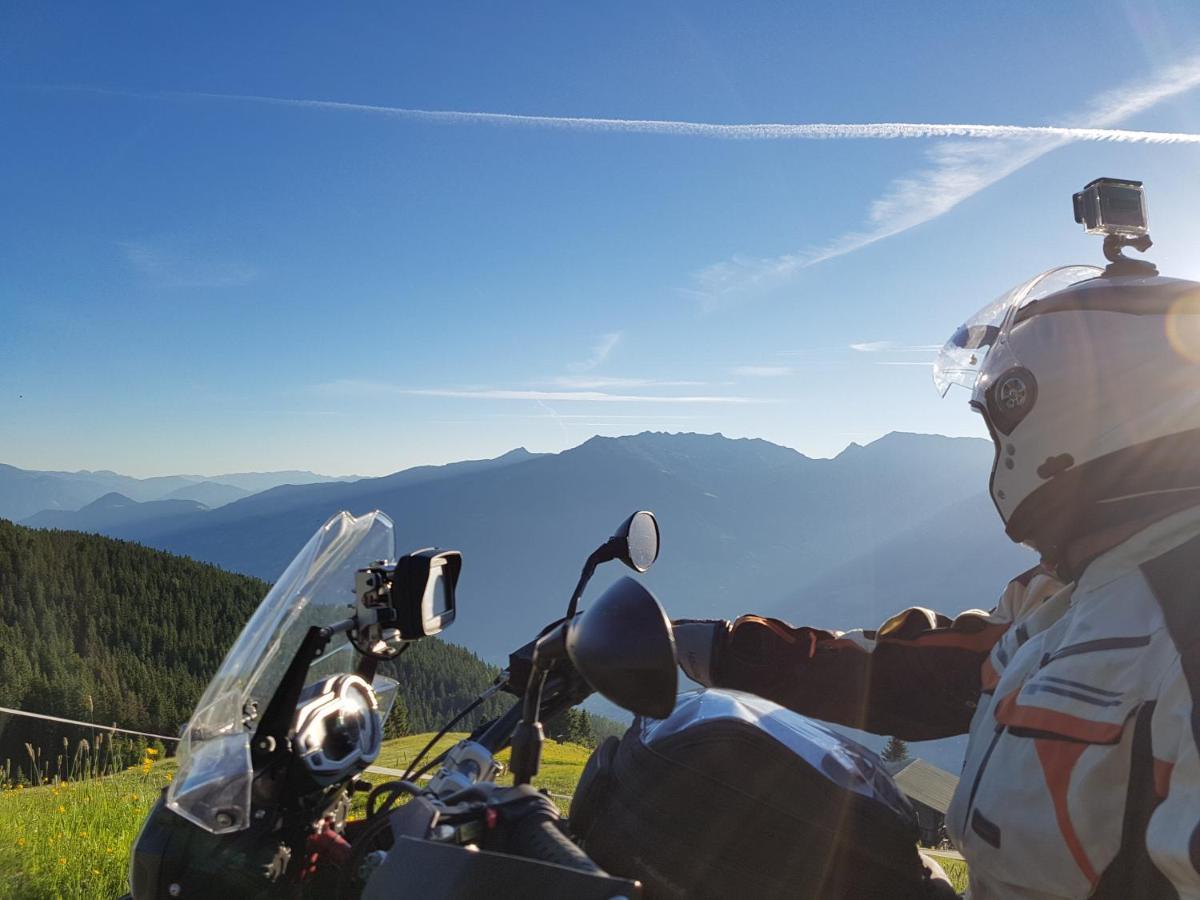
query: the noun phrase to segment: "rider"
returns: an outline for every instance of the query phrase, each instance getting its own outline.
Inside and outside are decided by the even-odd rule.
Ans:
[[[996,448],[989,489],[1010,538],[1036,549],[1042,562],[1011,581],[990,613],[974,609],[952,618],[914,606],[872,630],[833,632],[749,614],[732,621],[677,622],[675,632],[681,666],[698,683],[752,691],[805,714],[867,731],[919,741],[970,732],[964,768],[946,820],[951,836],[970,866],[971,898],[1200,897],[1200,712],[1192,698],[1200,695],[1200,283],[1160,277],[1150,264],[1125,259],[1108,238],[1108,270],[1074,267],[1048,272],[1003,297],[954,334],[934,370],[943,393],[952,381],[972,386],[971,407],[983,416]]]

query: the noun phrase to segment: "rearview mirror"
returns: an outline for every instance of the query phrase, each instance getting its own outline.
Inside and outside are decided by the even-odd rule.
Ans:
[[[639,573],[645,573],[656,560],[659,553],[660,541],[659,527],[656,518],[652,512],[643,510],[634,513],[623,523],[614,535],[614,539],[619,539],[623,542],[617,550],[617,557],[625,564]]]
[[[650,592],[632,578],[624,577],[609,587],[591,607],[567,623],[565,644],[567,654],[575,668],[591,687],[610,701],[636,714],[656,718],[665,718],[674,708],[677,689],[676,658],[671,624],[663,609]]]

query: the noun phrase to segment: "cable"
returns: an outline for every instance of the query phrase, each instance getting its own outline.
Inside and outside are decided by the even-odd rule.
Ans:
[[[449,756],[450,750],[449,748],[443,751],[414,774],[412,778],[417,779],[424,778],[431,770],[443,762]]]
[[[405,771],[404,780],[411,780],[414,776],[414,768],[448,731],[463,718],[479,706],[484,701],[482,696],[475,700],[452,719],[426,744],[413,760]]]
[[[178,736],[169,736],[122,728],[112,725],[105,725],[9,708],[0,706],[0,714],[6,714],[20,716],[86,727],[101,731],[116,732],[177,742],[182,739]]]
[[[402,780],[409,781],[414,779],[413,771],[416,766],[424,757],[450,729],[489,698],[495,695],[500,689],[502,685],[498,681],[483,692],[465,708],[452,718],[421,750],[406,769]],[[428,767],[420,772],[427,771]]]
[[[410,782],[404,781],[390,781],[373,788],[369,793],[366,806],[366,814],[368,819],[372,818],[378,814],[383,814],[389,811],[401,794],[407,793],[412,796],[418,796],[421,791],[420,787]],[[381,808],[376,809],[376,798],[386,792],[388,796]]]

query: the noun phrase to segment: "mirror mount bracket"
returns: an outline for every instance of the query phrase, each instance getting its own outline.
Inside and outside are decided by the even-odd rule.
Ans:
[[[538,773],[544,744],[544,731],[540,718],[543,691],[549,671],[556,661],[566,656],[566,637],[569,620],[540,637],[534,645],[529,680],[524,694],[522,719],[512,736],[510,766],[515,785],[529,784]]]

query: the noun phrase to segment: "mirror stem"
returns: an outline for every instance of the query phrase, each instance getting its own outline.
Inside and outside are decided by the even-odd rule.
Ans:
[[[567,608],[566,618],[570,619],[576,614],[581,597],[597,566],[602,563],[610,561],[618,556],[621,546],[621,538],[612,537],[591,554],[584,566],[579,580],[575,588]]]

